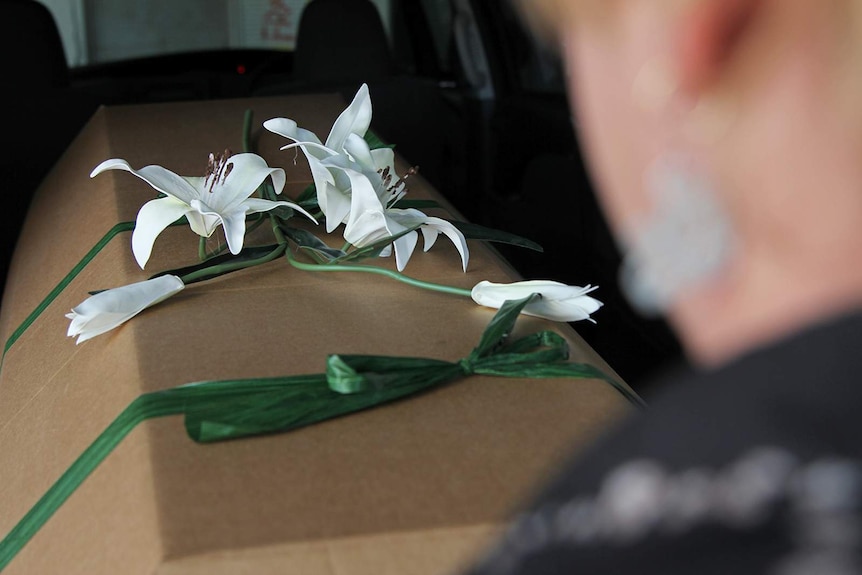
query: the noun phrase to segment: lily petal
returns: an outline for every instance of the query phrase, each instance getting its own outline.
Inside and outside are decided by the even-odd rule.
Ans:
[[[186,179],[158,165],[150,165],[137,170],[133,169],[124,159],[109,159],[101,163],[91,172],[90,177],[92,178],[101,173],[108,170],[118,169],[130,172],[139,178],[145,181],[156,190],[165,194],[176,198],[188,204],[193,199],[198,197],[198,192],[193,184]]]
[[[284,170],[280,168],[270,168],[264,159],[255,154],[245,153],[232,156],[225,161],[230,171],[225,170],[226,175],[212,187],[212,193],[205,191],[199,194],[200,199],[213,208],[217,212],[230,211],[250,196],[268,176],[272,177],[275,191],[279,195],[284,187],[286,180]]]
[[[188,221],[193,232],[202,237],[209,238],[222,221],[218,214],[214,214],[209,208],[206,208],[207,213],[201,213],[193,209],[189,210],[186,214]],[[193,200],[192,203],[198,206],[202,206],[200,200]]]
[[[320,166],[330,174],[330,180],[325,188],[317,187],[318,202],[326,217],[327,232],[331,233],[340,223],[349,223],[349,217],[353,210],[378,210],[379,201],[372,199],[377,195],[374,190],[372,181],[364,171],[362,166],[351,160],[345,155],[336,155],[320,162]],[[359,181],[359,185],[362,191],[372,190],[370,194],[353,199],[353,187],[355,181]],[[377,177],[376,171],[373,175]]]
[[[90,297],[74,308],[66,316],[71,322],[67,331],[68,336],[78,338],[76,342],[78,344],[117,327],[142,311],[170,297],[183,289],[185,284],[176,276],[167,275],[102,292]]]
[[[393,235],[387,227],[383,208],[370,180],[362,174],[352,169],[342,168],[343,172],[347,175],[351,183],[351,200],[350,211],[344,235],[346,240],[357,247],[362,247],[378,241],[384,237]]]
[[[390,148],[381,148],[379,149],[371,150],[372,164],[372,170],[378,174],[386,173],[390,174],[392,178],[391,182],[397,182],[399,178],[395,168],[395,160],[394,151]],[[378,194],[385,205],[390,206],[393,202],[402,197],[406,193],[406,189],[404,185],[395,186],[394,184],[388,185],[384,183],[378,189]]]
[[[197,222],[191,226],[195,233],[203,237],[210,237],[217,227],[222,224],[222,214],[201,200],[196,199],[191,202],[190,211],[187,215],[191,221]]]
[[[346,179],[349,183],[349,178],[342,172],[337,172],[334,174],[333,184],[327,184],[322,193],[318,187],[318,201],[321,208],[326,217],[326,223],[327,233],[331,233],[342,223],[346,223],[350,214],[352,201],[351,194],[347,192],[351,187],[349,184],[345,185],[342,180]],[[322,204],[321,200],[326,200]]]
[[[284,206],[289,207],[305,216],[316,224],[317,220],[308,212],[300,206],[292,202],[284,201],[279,201],[275,202],[257,198],[249,198],[240,205],[245,209],[244,214],[249,214],[269,211],[279,206]]]
[[[418,232],[412,231],[394,240],[394,247],[396,258],[396,266],[398,271],[403,271],[412,255],[418,240]],[[400,233],[400,231],[396,231],[395,234]]]
[[[326,147],[340,152],[349,134],[356,134],[363,137],[370,126],[372,115],[372,108],[369,91],[367,84],[362,84],[351,103],[339,116],[336,120],[325,143]]]
[[[601,303],[589,296],[580,296],[582,297],[566,300],[555,300],[544,297],[537,299],[527,306],[524,313],[557,321],[563,321],[570,322],[586,320],[595,323],[590,314],[595,312],[601,307]]]
[[[364,167],[372,168],[375,172],[377,168],[374,163],[374,158],[369,147],[367,142],[359,135],[351,133],[347,137],[344,146],[344,150],[352,157],[354,161],[360,164]]]
[[[588,285],[583,287],[573,286],[550,280],[528,280],[507,284],[498,284],[485,281],[479,283],[476,287],[483,286],[489,296],[493,294],[499,298],[500,303],[508,299],[522,299],[533,293],[540,293],[549,298],[556,299],[567,299],[581,296],[596,290],[597,286]]]
[[[386,147],[375,149],[370,151],[372,158],[372,164],[378,169],[384,169],[388,167],[392,173],[394,173],[395,165],[395,158],[394,149]]]
[[[302,150],[307,160],[315,186],[319,206],[326,218],[327,233],[331,233],[338,225],[344,221],[349,210],[349,199],[343,187],[339,186],[336,177],[328,167],[323,163],[336,156],[335,152],[326,148],[319,144],[309,145],[309,142],[300,142],[282,147],[281,150],[298,147]],[[347,205],[342,200],[341,196],[345,196]]]
[[[345,240],[356,247],[364,247],[390,237],[393,235],[387,227],[387,221],[385,215],[380,211],[367,211],[363,212],[351,212],[351,222],[345,229],[344,236]]]
[[[230,252],[234,255],[239,254],[242,249],[246,230],[246,222],[245,213],[240,211],[222,214],[222,222],[226,239]]]
[[[531,280],[506,284],[499,284],[483,281],[474,286],[471,293],[473,300],[480,305],[499,309],[506,300],[522,299],[536,292],[542,296],[533,300],[524,308],[523,313],[556,321],[575,321],[586,320],[596,323],[589,317],[604,304],[588,294],[598,288],[590,285],[584,287],[572,286],[549,280]]]
[[[452,242],[458,251],[461,257],[463,271],[466,272],[469,260],[469,251],[466,239],[461,231],[456,228],[451,222],[440,218],[432,217],[427,217],[424,224],[420,229],[422,231],[424,240],[424,251],[427,252],[433,245],[436,241],[437,236],[441,233],[447,236]]]
[[[293,120],[285,118],[274,118],[268,120],[263,123],[264,128],[274,133],[295,141],[301,143],[312,143],[322,147],[322,143],[316,134],[308,130],[298,127],[297,123]]]
[[[346,217],[349,210],[349,197],[337,184],[335,175],[317,158],[309,155],[303,147],[310,168],[315,186],[319,206],[326,218],[327,233],[331,233]],[[343,206],[346,200],[347,206]]]
[[[169,196],[149,201],[142,206],[138,213],[135,228],[132,234],[132,251],[139,266],[144,269],[150,257],[154,243],[159,234],[172,223],[190,211],[190,206],[173,197]]]
[[[446,220],[439,218],[428,216],[416,209],[400,209],[394,208],[385,211],[388,217],[397,221],[406,228],[421,226],[418,228],[422,231],[424,242],[424,251],[428,251],[435,244],[438,234],[443,233],[453,242],[461,257],[463,270],[466,271],[469,260],[469,250],[465,237],[455,226]]]

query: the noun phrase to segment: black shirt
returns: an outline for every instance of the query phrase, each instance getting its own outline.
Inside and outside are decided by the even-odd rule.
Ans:
[[[498,545],[470,574],[477,575],[580,573],[597,574],[730,574],[749,573],[835,575],[862,573],[862,353],[862,316],[850,316],[812,328],[784,341],[752,353],[714,372],[678,374],[646,411],[638,413],[572,463],[530,508],[518,517]]]

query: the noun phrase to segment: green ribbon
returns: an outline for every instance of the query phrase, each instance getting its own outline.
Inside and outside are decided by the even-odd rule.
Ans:
[[[117,223],[104,235],[43,299],[37,306],[12,333],[5,343],[0,361],[0,370],[8,351],[45,310],[99,253],[113,238],[122,233],[135,230],[135,221]],[[169,226],[183,225],[187,222],[184,216]]]
[[[85,255],[72,269],[51,291],[25,319],[6,341],[0,365],[6,354],[12,346],[35,321],[41,314],[96,256],[114,237],[121,233],[134,230],[135,222],[121,222],[112,227]]]
[[[644,406],[643,402],[631,389],[609,377],[591,365],[567,363],[568,347],[565,340],[554,332],[544,331],[509,342],[509,335],[521,310],[532,297],[506,302],[485,329],[478,345],[467,357],[455,362],[432,359],[358,355],[332,355],[327,358],[326,373],[283,377],[199,382],[141,395],[120,414],[71,465],[0,543],[0,571],[5,567],[92,472],[139,423],[157,417],[184,415],[187,433],[196,442],[205,443],[287,431],[387,403],[474,374],[522,378],[597,378],[610,383],[635,405]]]

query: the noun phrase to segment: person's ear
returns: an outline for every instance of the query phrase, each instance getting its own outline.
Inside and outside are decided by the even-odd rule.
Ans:
[[[696,97],[719,78],[724,68],[734,55],[740,43],[744,40],[746,31],[757,16],[765,0],[695,0],[681,12],[676,35],[676,56],[678,88],[684,93]]]

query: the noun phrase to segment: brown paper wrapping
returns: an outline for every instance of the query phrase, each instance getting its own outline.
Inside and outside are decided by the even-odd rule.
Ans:
[[[147,422],[131,433],[7,567],[7,573],[152,574],[291,573],[339,575],[447,573],[474,554],[506,517],[570,451],[582,445],[627,409],[622,398],[604,382],[588,380],[517,380],[474,377],[411,399],[286,434],[207,445],[192,443],[178,417]],[[198,238],[187,227],[175,227],[160,235],[146,271],[139,270],[131,254],[129,233],[116,237],[46,310],[8,352],[0,376],[0,534],[5,535],[95,437],[139,394],[195,381],[321,372],[328,353],[366,353],[457,359],[467,355],[494,313],[460,297],[427,292],[369,274],[300,272],[282,260],[191,287],[112,332],[78,346],[66,336],[66,312],[93,291],[139,281],[160,270],[195,262]],[[122,157],[136,167],[157,163],[185,176],[203,173],[209,151],[240,150],[243,110],[254,109],[256,127],[269,117],[287,116],[324,137],[344,103],[336,96],[292,97],[103,108],[99,110],[39,189],[21,236],[3,299],[0,333],[3,342],[56,284],[115,223],[131,220],[155,191],[129,173],[109,172],[90,180],[89,171],[105,158]],[[468,288],[481,280],[510,281],[518,277],[491,249],[472,241],[469,272],[464,275],[454,246],[442,238],[429,253],[416,252],[406,270],[413,277]],[[260,128],[255,131],[260,155],[288,172],[288,195],[294,196],[311,181],[304,158],[293,151],[278,151],[285,140]],[[555,326],[572,344],[574,359],[610,369],[568,326]],[[524,317],[517,328],[522,334],[550,327],[549,322]],[[440,197],[419,177],[410,188],[412,197]]]

